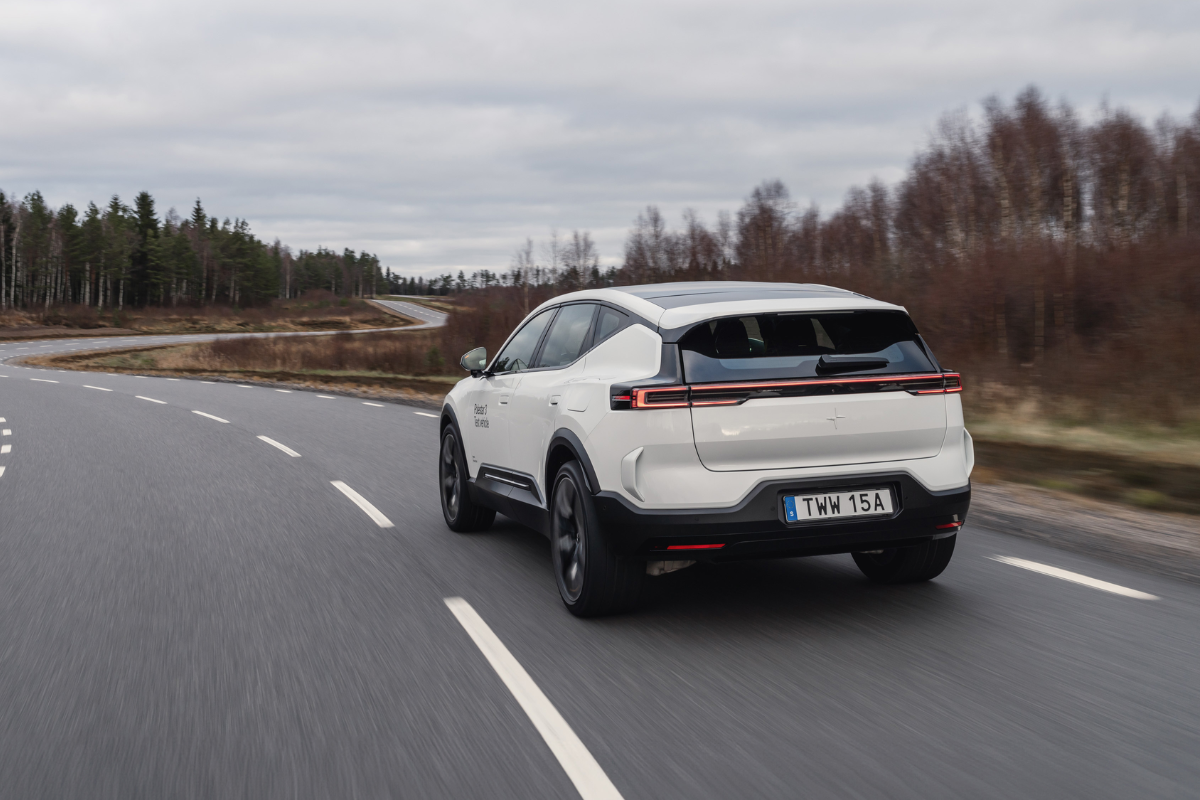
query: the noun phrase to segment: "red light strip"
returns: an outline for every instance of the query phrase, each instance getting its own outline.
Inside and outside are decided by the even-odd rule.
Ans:
[[[951,523],[943,524],[935,526],[935,529],[947,529],[960,527],[964,523],[960,521],[952,522]]]
[[[725,546],[722,542],[721,544],[705,544],[683,545],[669,545],[666,550],[707,550],[723,548]]]
[[[658,403],[649,401],[654,395],[685,391],[691,396],[732,391],[755,391],[764,389],[863,384],[883,384],[921,382],[941,380],[944,386],[936,389],[910,390],[919,395],[963,392],[960,373],[942,373],[930,375],[888,376],[877,376],[861,378],[730,384],[709,384],[698,386],[679,386],[633,389],[630,396],[613,396],[614,400],[630,399],[632,408],[639,409],[738,405],[747,398],[716,400],[688,400]],[[957,380],[957,386],[945,386],[950,379]]]

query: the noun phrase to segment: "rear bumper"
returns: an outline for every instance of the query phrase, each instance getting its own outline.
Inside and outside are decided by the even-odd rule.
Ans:
[[[902,546],[952,534],[958,529],[936,527],[965,520],[970,503],[970,485],[942,492],[930,492],[906,472],[773,481],[761,484],[737,506],[724,509],[680,510],[641,510],[617,493],[604,491],[592,497],[608,538],[621,555],[650,559],[690,559],[719,561],[839,553]],[[783,496],[790,494],[874,488],[891,487],[897,510],[889,517],[822,522],[786,523],[783,510]],[[723,545],[718,549],[696,550],[669,549],[687,544]]]

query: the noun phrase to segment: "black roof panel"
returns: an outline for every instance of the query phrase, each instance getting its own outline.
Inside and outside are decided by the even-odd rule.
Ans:
[[[646,300],[665,309],[732,301],[827,297],[839,295],[854,295],[855,293],[832,287],[814,284],[743,282],[733,281],[709,281],[705,282],[686,282],[612,287],[618,290]]]

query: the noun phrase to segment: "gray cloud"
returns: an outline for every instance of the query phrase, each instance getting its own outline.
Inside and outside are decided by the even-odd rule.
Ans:
[[[1093,109],[1103,97],[1147,117],[1191,114],[1200,98],[1200,9],[1195,2],[839,2],[721,2],[649,0],[578,4],[534,0],[419,3],[246,0],[192,3],[0,1],[0,187],[17,194],[39,187],[55,205],[151,190],[162,205],[186,209],[198,195],[212,212],[248,218],[257,234],[299,246],[355,247],[378,252],[386,264],[410,272],[504,267],[518,242],[557,229],[590,228],[608,262],[619,260],[625,229],[642,206],[656,202],[673,218],[687,206],[712,219],[719,208],[732,208],[761,179],[782,177],[798,200],[835,208],[848,186],[877,177],[894,182],[942,113],[1037,82],[1047,93]]]

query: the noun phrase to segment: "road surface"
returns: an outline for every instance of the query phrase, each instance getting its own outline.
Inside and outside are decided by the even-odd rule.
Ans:
[[[2,363],[13,356],[149,342],[0,343],[0,796],[18,798],[354,797],[539,798],[834,798],[1195,797],[1200,789],[1200,589],[967,524],[949,570],[932,584],[896,587],[871,586],[845,556],[692,568],[653,579],[643,611],[595,622],[571,618],[558,601],[544,538],[502,519],[487,533],[458,535],[444,527],[436,494],[437,419],[424,409],[264,387],[27,368]]]

